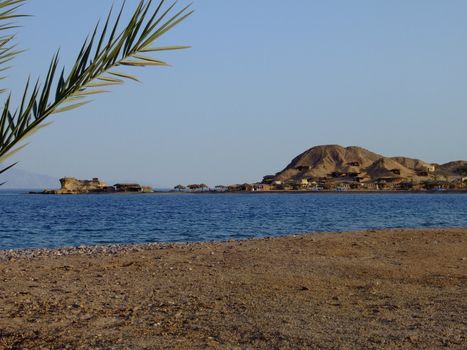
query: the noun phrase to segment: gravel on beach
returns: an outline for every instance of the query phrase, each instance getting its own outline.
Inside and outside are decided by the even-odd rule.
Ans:
[[[389,348],[418,349],[464,349],[467,342],[467,228],[454,229],[394,229],[341,233],[325,233],[236,241],[180,244],[110,245],[53,249],[0,250],[0,349],[311,349],[385,349]]]

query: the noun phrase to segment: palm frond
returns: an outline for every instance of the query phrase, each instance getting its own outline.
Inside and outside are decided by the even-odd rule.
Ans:
[[[17,163],[18,162],[14,163],[2,169],[0,169],[0,174],[4,173],[5,172],[13,167],[17,164]],[[1,182],[0,185],[1,186],[5,184],[7,182],[5,181],[6,182]]]
[[[5,172],[17,164],[17,163],[18,162],[14,163],[2,169],[0,169],[0,174],[4,173]]]
[[[10,32],[17,27],[14,23],[13,20],[19,17],[23,17],[25,15],[18,14],[17,11],[26,0],[0,0],[0,72],[5,72],[9,67],[5,65],[15,58],[21,51],[17,49],[16,45],[14,43],[15,34]],[[0,93],[4,93],[6,89],[0,87]],[[2,75],[0,75],[0,80],[6,78]]]
[[[122,84],[125,79],[137,80],[136,77],[115,69],[121,66],[134,66],[138,67],[153,66],[167,66],[167,62],[142,54],[147,53],[181,49],[187,48],[187,46],[169,46],[153,47],[154,43],[164,34],[188,17],[192,12],[189,5],[172,14],[175,3],[163,10],[165,0],[160,0],[157,5],[153,7],[153,0],[141,0],[129,21],[122,27],[120,23],[123,13],[124,5],[115,17],[110,10],[102,29],[97,25],[91,35],[85,41],[70,71],[66,74],[64,69],[58,71],[59,61],[59,53],[52,58],[46,78],[42,83],[37,80],[33,85],[29,79],[23,93],[20,106],[13,110],[11,104],[11,95],[6,98],[3,110],[0,116],[0,163],[18,151],[18,146],[20,142],[43,126],[45,119],[54,114],[71,110],[80,107],[89,102],[89,96],[106,92],[100,88]],[[10,2],[18,2],[21,0],[10,0]]]

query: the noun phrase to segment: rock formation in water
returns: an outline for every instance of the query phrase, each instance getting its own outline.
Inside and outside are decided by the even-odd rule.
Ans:
[[[79,194],[84,193],[107,192],[114,192],[115,190],[113,186],[108,186],[105,182],[101,181],[97,178],[93,178],[92,180],[79,180],[73,177],[65,177],[60,179],[61,188],[57,190],[45,190],[44,193],[61,194]]]
[[[137,193],[146,192],[144,193],[153,192],[153,189],[149,186],[142,186],[138,184],[133,183],[125,184],[117,184],[113,186],[108,186],[105,182],[101,181],[97,178],[93,178],[92,180],[79,180],[75,178],[71,177],[65,177],[61,179],[60,178],[61,188],[57,190],[46,190],[42,193],[49,194],[73,194],[96,193],[130,192]]]

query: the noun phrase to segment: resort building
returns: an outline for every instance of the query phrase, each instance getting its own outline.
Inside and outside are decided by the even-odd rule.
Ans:
[[[268,184],[256,183],[257,184],[253,184],[253,187],[254,191],[270,191],[272,188],[272,186]]]
[[[121,183],[113,185],[115,186],[116,192],[143,192],[143,188],[141,185],[134,183]]]

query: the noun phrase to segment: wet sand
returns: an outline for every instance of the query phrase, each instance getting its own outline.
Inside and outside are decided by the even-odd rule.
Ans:
[[[0,251],[0,349],[329,349],[437,349],[441,348],[464,349],[467,341],[467,229],[399,229],[345,233],[313,234],[265,239],[211,243],[89,247],[53,250]]]

